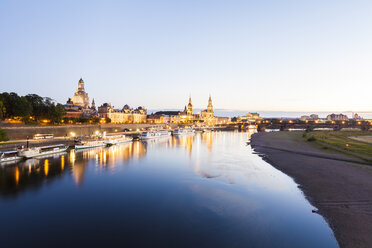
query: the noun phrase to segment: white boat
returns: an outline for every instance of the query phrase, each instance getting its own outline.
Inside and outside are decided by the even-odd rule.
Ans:
[[[105,144],[109,146],[132,141],[132,139],[131,137],[127,137],[124,135],[107,135],[109,136],[105,136]]]
[[[85,141],[80,141],[79,144],[76,144],[75,147],[76,150],[83,149],[94,148],[98,147],[102,147],[107,146],[104,140],[89,140]]]
[[[23,158],[30,158],[54,154],[65,152],[68,148],[69,147],[63,144],[57,144],[59,145],[54,145],[38,147],[27,148],[19,149],[18,152],[18,156],[22,157]]]
[[[170,132],[166,130],[160,130],[156,131],[147,131],[142,133],[140,137],[140,139],[152,139],[156,138],[167,137],[171,136],[171,132]]]
[[[173,135],[187,135],[194,134],[195,132],[195,130],[188,128],[177,128],[179,129],[175,129],[173,132]]]
[[[20,160],[23,158],[19,156],[18,155],[18,151],[9,151],[5,152],[1,152],[0,155],[0,163],[6,162],[17,161],[15,160]]]

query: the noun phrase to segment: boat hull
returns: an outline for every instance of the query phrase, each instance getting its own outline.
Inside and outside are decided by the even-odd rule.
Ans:
[[[42,152],[33,151],[33,150],[20,151],[18,155],[23,158],[29,159],[30,158],[38,157],[48,155],[61,153],[65,152],[68,148],[68,146],[62,148],[54,150]]]
[[[140,138],[141,140],[154,139],[160,138],[169,137],[171,136],[170,132],[169,134],[165,135],[150,136],[141,136]]]
[[[125,138],[127,139],[119,140],[113,140],[109,141],[111,140],[105,142],[106,145],[109,146],[120,144],[125,143],[131,142],[132,140],[132,138]]]
[[[20,160],[23,158],[19,156],[13,156],[15,157],[1,158],[0,159],[0,163],[12,162],[15,161]]]
[[[107,144],[103,143],[102,144],[86,145],[75,145],[75,150],[88,149],[92,148],[103,147],[107,146]]]

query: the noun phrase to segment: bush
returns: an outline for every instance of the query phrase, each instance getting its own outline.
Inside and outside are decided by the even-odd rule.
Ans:
[[[316,141],[316,138],[313,136],[310,137],[306,139],[308,140],[306,141],[311,142]]]
[[[7,141],[10,139],[8,139],[6,130],[2,129],[0,129],[0,141]]]

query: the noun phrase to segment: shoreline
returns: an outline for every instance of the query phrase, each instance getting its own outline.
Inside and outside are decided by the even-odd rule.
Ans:
[[[315,147],[304,141],[300,132],[277,132],[273,133],[258,133],[253,135],[251,139],[251,147],[262,156],[265,161],[294,179],[304,193],[309,202],[318,209],[318,213],[324,217],[333,231],[336,239],[340,247],[372,247],[372,165],[363,160],[328,150],[324,151]]]

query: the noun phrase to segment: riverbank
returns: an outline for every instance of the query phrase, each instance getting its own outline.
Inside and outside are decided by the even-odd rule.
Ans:
[[[56,137],[61,137],[70,138],[76,136],[82,136],[95,134],[97,132],[103,133],[104,132],[111,133],[127,131],[131,131],[147,129],[156,126],[156,127],[160,126],[165,127],[165,124],[148,124],[144,123],[132,124],[117,124],[112,123],[108,124],[102,124],[62,125],[49,125],[41,126],[43,125],[33,126],[22,125],[6,126],[0,128],[5,130],[8,138],[10,141],[15,140],[20,140],[27,139],[27,137],[32,138],[36,134],[52,134]],[[170,124],[171,128],[176,125]]]
[[[271,133],[259,133],[252,136],[251,144],[255,151],[259,152],[264,158],[268,162],[294,179],[311,203],[319,210],[318,213],[325,217],[333,230],[340,247],[372,247],[372,165],[364,160],[353,157],[330,150],[324,150],[316,148],[302,138],[302,132],[275,132]]]

